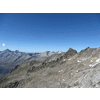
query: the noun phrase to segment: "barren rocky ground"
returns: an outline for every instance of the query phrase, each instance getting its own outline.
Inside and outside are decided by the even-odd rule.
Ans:
[[[55,54],[47,58],[46,60],[42,61],[35,60],[31,61],[28,61],[19,65],[14,68],[0,80],[0,87],[3,88],[99,88],[100,86],[100,48],[89,48],[89,47],[79,52],[71,48],[65,53]]]

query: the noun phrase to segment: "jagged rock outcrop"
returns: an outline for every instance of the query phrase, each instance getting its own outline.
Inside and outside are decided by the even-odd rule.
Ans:
[[[77,51],[71,48],[64,54],[64,56],[62,57],[67,58],[73,56],[77,53]]]

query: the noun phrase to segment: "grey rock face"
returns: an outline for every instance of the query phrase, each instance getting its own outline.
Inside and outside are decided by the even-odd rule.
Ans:
[[[67,58],[73,56],[77,53],[77,51],[71,48],[64,54],[64,58]]]

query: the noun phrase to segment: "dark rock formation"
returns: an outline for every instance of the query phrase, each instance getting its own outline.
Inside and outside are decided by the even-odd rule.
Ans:
[[[3,88],[16,88],[19,84],[19,82],[17,80],[16,82],[8,84],[8,85]]]
[[[11,73],[17,69],[19,65],[17,65],[13,68],[12,69],[10,72]]]
[[[71,48],[64,54],[64,56],[62,57],[67,58],[73,56],[78,53],[77,52],[77,51]]]

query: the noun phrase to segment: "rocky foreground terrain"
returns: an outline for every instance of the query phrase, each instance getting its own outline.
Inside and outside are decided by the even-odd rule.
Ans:
[[[100,48],[89,48],[89,47],[79,52],[71,48],[67,51],[68,52],[58,54],[54,54],[46,59],[42,61],[36,60],[28,61],[25,63],[20,64],[15,67],[7,74],[0,80],[0,88],[99,88],[100,86]]]

